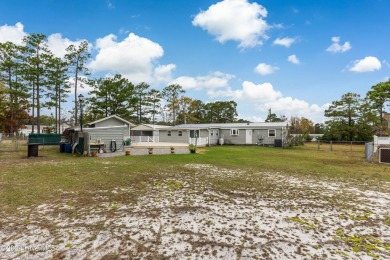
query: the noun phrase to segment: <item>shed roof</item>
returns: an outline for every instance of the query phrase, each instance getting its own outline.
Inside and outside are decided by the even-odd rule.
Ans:
[[[112,115],[107,117],[91,122],[90,122],[85,125],[91,125],[102,122],[109,119],[114,118],[130,126],[134,126],[136,125],[116,115]]]

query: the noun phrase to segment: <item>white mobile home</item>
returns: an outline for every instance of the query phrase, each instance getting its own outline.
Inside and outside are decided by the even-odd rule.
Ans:
[[[161,129],[159,136],[160,142],[186,142],[193,145],[196,140],[199,145],[233,144],[238,145],[262,145],[283,147],[287,138],[288,126],[287,122],[265,122],[261,123],[231,123],[209,124],[187,124],[179,125],[167,128]]]

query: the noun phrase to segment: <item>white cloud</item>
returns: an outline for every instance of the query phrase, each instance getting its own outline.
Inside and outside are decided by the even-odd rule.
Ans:
[[[286,38],[277,38],[273,43],[276,45],[285,46],[283,47],[289,48],[294,42],[295,44],[296,39],[294,38],[284,37]]]
[[[255,69],[255,72],[261,75],[266,75],[271,74],[280,69],[278,67],[263,63],[261,63],[257,65]]]
[[[67,47],[72,44],[79,47],[80,43],[84,40],[72,41],[67,38],[63,38],[61,34],[59,33],[54,33],[56,34],[52,34],[48,37],[47,44],[48,42],[48,47],[53,53],[56,57],[62,58],[65,56]],[[91,49],[93,45],[89,45],[89,49]]]
[[[371,72],[376,70],[380,70],[382,66],[381,67],[381,63],[376,57],[370,56],[364,58],[363,59],[354,61],[354,64],[349,70],[353,72],[359,72],[357,73],[367,72]]]
[[[241,102],[250,103],[254,105],[257,111],[265,117],[269,108],[278,115],[284,115],[288,117],[294,116],[305,117],[315,122],[324,122],[324,110],[328,108],[329,104],[320,105],[314,104],[309,104],[308,102],[290,97],[284,97],[282,93],[274,89],[271,83],[256,84],[248,81],[243,81],[241,89],[233,90],[229,87],[223,90],[209,90],[208,93],[209,97],[214,98],[219,98],[224,97],[235,100],[239,103]]]
[[[117,36],[111,34],[96,40],[96,47],[98,52],[94,60],[89,64],[89,68],[94,72],[107,71],[114,73],[119,73],[134,83],[145,81],[146,82],[153,80],[154,64],[155,61],[163,56],[164,52],[162,47],[158,44],[146,38],[141,37],[134,34],[130,33],[127,38],[119,42],[117,40]],[[156,70],[157,74],[161,73],[165,69],[161,68]]]
[[[23,45],[23,39],[27,34],[24,30],[24,26],[21,22],[17,22],[14,26],[5,24],[7,25],[0,26],[0,42],[5,42],[9,41],[19,45]]]
[[[207,30],[209,34],[214,35],[219,42],[223,43],[229,40],[238,41],[241,48],[253,47],[262,44],[261,38],[267,38],[265,32],[269,27],[267,23],[264,19],[267,15],[267,10],[262,6],[256,3],[250,3],[246,0],[224,0],[222,1],[210,6],[207,11],[202,11],[196,15],[192,22],[193,26],[198,26],[205,30]]]
[[[115,7],[115,5],[111,2],[113,1],[107,1],[107,8],[110,9],[114,9]]]
[[[349,41],[346,42],[342,45],[340,45],[340,37],[332,37],[332,42],[333,42],[326,50],[326,51],[336,53],[342,53],[347,51],[351,49],[352,47]]]
[[[186,76],[182,76],[177,78],[173,80],[170,84],[177,84],[181,85],[184,89],[205,89],[216,88],[227,87],[229,84],[229,80],[235,77],[234,76],[234,75],[222,73],[217,71],[209,74],[205,76],[192,77]]]
[[[298,58],[295,54],[288,56],[288,61],[294,64],[300,64],[300,60]]]
[[[167,83],[171,81],[172,81],[172,71],[176,69],[176,65],[174,64],[170,64],[166,65],[161,65],[154,68],[153,77],[153,82],[157,84],[163,83]]]
[[[86,97],[90,96],[89,95],[88,93],[93,90],[93,87],[90,85],[86,83],[80,83],[80,81],[78,81],[77,95],[82,94]],[[75,79],[74,77],[70,77],[69,79],[68,77],[68,83],[69,83],[71,87],[70,89],[69,98],[70,100],[74,100],[74,98],[75,88],[74,90]],[[82,78],[87,79],[84,75]]]

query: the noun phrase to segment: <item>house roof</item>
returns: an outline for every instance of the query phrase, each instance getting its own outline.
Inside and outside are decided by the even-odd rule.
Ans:
[[[140,131],[145,130],[160,130],[158,129],[168,128],[172,126],[159,125],[145,124],[141,124],[137,126],[131,128],[131,130],[136,130]]]
[[[113,118],[117,119],[117,120],[121,121],[126,124],[130,126],[134,126],[136,125],[116,115],[112,115],[107,117],[91,122],[87,123],[86,125],[91,125],[102,122],[103,121]]]
[[[173,129],[171,130],[180,129],[206,129],[211,128],[211,129],[215,128],[222,129],[230,129],[234,128],[243,129],[253,129],[264,128],[268,128],[277,127],[275,128],[287,127],[288,122],[253,122],[249,123],[221,123],[199,124],[184,124],[170,127],[165,129]]]

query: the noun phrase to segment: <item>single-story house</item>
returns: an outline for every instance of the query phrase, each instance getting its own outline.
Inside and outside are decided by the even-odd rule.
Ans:
[[[53,125],[50,126],[46,125],[40,125],[40,132],[38,133],[37,125],[34,125],[34,133],[37,134],[45,134],[49,133],[48,129],[55,129],[55,126]],[[26,136],[27,136],[32,133],[32,125],[25,125],[24,127],[19,129],[19,134]],[[71,127],[67,124],[61,124],[60,126],[59,133],[62,133],[65,129]]]
[[[283,147],[287,138],[288,132],[288,122],[262,122],[260,123],[241,123],[199,124],[184,124],[161,129],[159,132],[159,142],[186,142],[190,144],[195,144],[196,141],[198,145],[234,144],[239,145],[262,145]]]
[[[170,126],[159,125],[147,124],[141,124],[139,125],[131,128],[130,134],[131,136],[132,142],[136,143],[139,142],[159,142],[159,133],[160,129],[169,128]]]
[[[105,130],[109,129],[109,127],[123,126],[127,126],[123,129],[123,133],[124,139],[130,138],[130,128],[135,126],[136,125],[116,115],[112,115],[107,117],[91,122],[84,125],[84,128],[100,128],[104,127]]]

